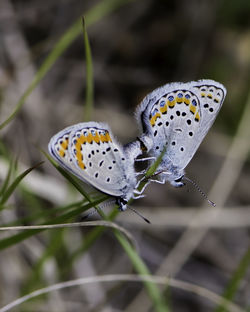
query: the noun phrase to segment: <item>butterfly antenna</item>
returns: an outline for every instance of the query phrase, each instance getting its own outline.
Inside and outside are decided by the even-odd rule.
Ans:
[[[136,210],[133,208],[129,206],[126,207],[129,209],[139,216],[146,222],[149,224],[151,224],[151,222]]]
[[[203,192],[196,182],[195,182],[189,178],[185,176],[182,177],[184,178],[181,178],[191,183],[200,193],[208,202],[208,203],[214,207],[216,207],[216,205],[213,201],[209,200],[206,194],[204,193],[206,192]]]

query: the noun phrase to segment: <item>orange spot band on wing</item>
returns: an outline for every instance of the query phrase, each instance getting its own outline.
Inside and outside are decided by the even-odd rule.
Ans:
[[[160,107],[160,111],[161,113],[165,113],[166,112],[168,108],[167,104],[165,104],[164,107]]]
[[[66,150],[68,146],[68,139],[64,139],[64,140],[61,144],[62,149]]]
[[[86,168],[83,162],[78,160],[78,166],[83,170]]]
[[[92,134],[90,132],[86,138],[87,142],[89,143],[93,142],[94,138]]]
[[[65,151],[62,149],[60,149],[59,152],[60,157],[63,157],[61,158],[65,157]]]
[[[93,138],[96,143],[99,143],[100,142],[100,138],[96,130],[95,136],[94,134]]]
[[[195,116],[195,120],[200,121],[200,116],[198,112],[197,112]]]
[[[176,102],[180,104],[180,103],[184,102],[184,98],[180,98],[178,96]]]
[[[157,119],[158,118],[162,117],[161,116],[161,115],[158,111],[150,120],[151,125],[154,126]]]
[[[108,142],[112,142],[112,140],[110,136],[108,131],[107,131],[105,136],[106,136],[107,143]]]
[[[87,140],[87,138],[83,135],[81,135],[78,139],[77,137],[77,141],[75,145],[76,153],[76,157],[78,165],[81,169],[85,169],[86,168],[83,162],[83,158],[82,153],[81,151],[83,142],[86,142]]]
[[[175,106],[176,102],[175,100],[171,101],[167,100],[169,101],[167,103],[170,108],[173,108]]]
[[[112,140],[110,136],[108,131],[106,131],[104,135],[102,134],[100,134],[100,139],[102,143],[105,143],[112,142]]]
[[[190,105],[189,108],[192,113],[195,114],[196,110],[196,106],[192,105]]]

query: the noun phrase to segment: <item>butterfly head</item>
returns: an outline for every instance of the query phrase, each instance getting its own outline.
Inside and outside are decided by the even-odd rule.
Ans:
[[[119,210],[121,211],[125,211],[127,208],[128,201],[124,198],[120,197],[119,196],[116,200],[116,204],[119,206]]]

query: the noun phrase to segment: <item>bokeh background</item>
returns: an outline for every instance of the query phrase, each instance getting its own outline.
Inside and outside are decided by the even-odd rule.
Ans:
[[[212,201],[216,202],[217,208],[210,207],[200,194],[190,184],[179,190],[168,185],[151,184],[144,193],[148,196],[133,203],[133,207],[152,221],[150,226],[130,211],[119,214],[116,221],[132,233],[139,246],[139,254],[153,274],[170,277],[196,284],[221,295],[228,291],[230,300],[250,311],[249,257],[250,227],[250,168],[249,164],[250,106],[250,2],[246,0],[192,0],[188,1],[146,0],[123,1],[31,0],[0,0],[0,122],[5,121],[12,112],[51,51],[62,36],[82,15],[86,15],[88,35],[92,52],[94,72],[94,105],[91,120],[107,122],[121,143],[131,142],[139,134],[134,115],[135,108],[147,93],[168,82],[213,79],[224,84],[228,91],[227,97],[215,123],[188,167],[187,175],[198,183]],[[56,170],[45,157],[41,150],[47,151],[47,145],[52,135],[67,126],[84,120],[84,111],[86,84],[86,62],[83,36],[81,32],[58,58],[37,86],[25,100],[21,108],[10,123],[1,129],[0,179],[3,186],[9,167],[14,165],[16,175],[45,159],[44,164],[25,177],[1,208],[0,225],[28,225],[45,223],[63,207],[82,198]],[[0,232],[0,307],[21,296],[39,288],[74,278],[134,272],[131,262],[111,231],[107,230],[86,248],[82,246],[94,229],[76,228],[64,230],[48,230],[21,240],[6,246],[6,237],[14,237],[13,232]],[[141,283],[114,283],[83,286],[60,292],[53,292],[24,304],[16,311],[149,311],[154,309]],[[161,295],[167,300],[169,309],[173,311],[225,311],[210,300],[188,292],[170,288]],[[94,19],[88,18],[101,3],[104,16]],[[99,219],[94,213],[89,220]],[[70,221],[81,220],[79,216]]]

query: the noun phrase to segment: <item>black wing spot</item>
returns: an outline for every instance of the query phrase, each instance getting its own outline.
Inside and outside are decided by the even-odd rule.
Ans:
[[[91,151],[92,155],[96,154],[95,153],[94,150]]]
[[[106,150],[108,153],[111,149],[111,147],[108,147]]]
[[[173,120],[174,118],[174,116],[172,114],[170,117],[170,120]]]
[[[104,151],[101,153],[104,155],[107,153]]]
[[[165,124],[168,128],[169,125],[169,122],[167,120]]]
[[[182,116],[185,117],[186,116],[186,112],[182,112]]]
[[[108,182],[110,182],[110,178],[109,177],[105,180]]]
[[[173,141],[170,143],[174,146],[177,144],[175,143],[177,142]]]
[[[160,149],[159,148],[159,146],[156,146],[156,150]]]
[[[207,104],[208,103],[204,104],[204,108],[208,108],[210,106]]]
[[[116,148],[115,147],[114,152],[118,152],[118,149]]]
[[[91,154],[88,154],[88,158],[91,158]]]
[[[160,122],[159,121],[158,126],[160,126],[164,123]]]
[[[176,113],[177,116],[180,116],[180,111],[177,110]]]
[[[103,165],[104,161],[103,159],[99,164],[99,168],[100,167]]]
[[[182,151],[183,153],[184,149],[183,146],[182,148],[181,146],[180,151]]]
[[[154,135],[155,137],[157,134],[157,130],[155,130]]]
[[[215,110],[213,108],[209,108],[209,110],[211,113]]]
[[[193,137],[191,136],[193,136],[193,132],[189,132],[189,136]]]
[[[89,162],[89,166],[92,167],[92,162]]]
[[[191,125],[191,120],[189,119],[186,121],[188,125]]]
[[[111,170],[112,170],[112,166],[109,166],[108,169]]]
[[[95,178],[99,177],[98,176],[98,173],[95,173]]]

